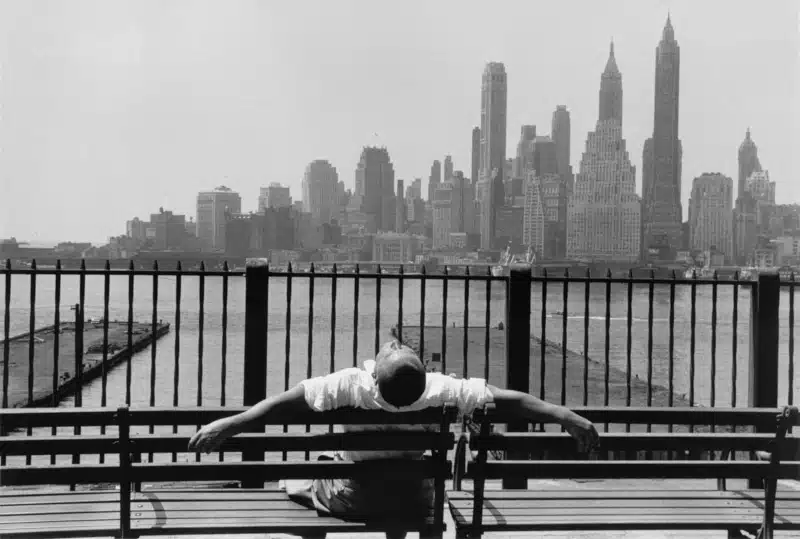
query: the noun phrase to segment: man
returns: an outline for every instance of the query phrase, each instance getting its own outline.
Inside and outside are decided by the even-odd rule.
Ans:
[[[491,401],[499,412],[510,413],[528,421],[560,423],[575,440],[581,451],[587,451],[598,443],[598,434],[591,422],[565,408],[542,401],[531,395],[490,385],[483,379],[460,379],[440,373],[427,373],[419,356],[393,333],[394,338],[383,346],[374,360],[365,361],[364,369],[348,368],[328,375],[305,380],[292,389],[264,400],[243,413],[207,424],[193,436],[189,444],[189,451],[210,452],[218,448],[224,440],[246,430],[248,424],[270,421],[280,423],[279,418],[303,411],[326,411],[343,407],[397,411],[413,411],[446,404],[456,405],[462,414],[467,415]],[[324,514],[342,517],[362,516],[410,518],[427,512],[433,498],[433,482],[419,478],[408,478],[388,484],[382,477],[373,480],[323,479],[287,482],[286,489],[289,497]],[[334,454],[333,459],[358,461],[373,459],[402,458],[420,459],[424,456],[418,451],[351,451]],[[371,430],[419,430],[427,426],[389,425],[367,426]],[[401,538],[406,534],[387,534],[388,539]]]

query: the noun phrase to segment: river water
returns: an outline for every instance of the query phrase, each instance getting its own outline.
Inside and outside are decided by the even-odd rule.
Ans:
[[[335,319],[332,315],[333,295],[331,278],[316,278],[312,294],[307,276],[292,279],[291,301],[287,301],[286,278],[271,277],[269,288],[268,366],[267,387],[269,393],[279,392],[286,386],[287,328],[288,321],[288,384],[293,385],[309,374],[317,375],[352,365],[372,356],[377,338],[382,343],[398,316],[399,280],[382,279],[379,321],[376,325],[376,279],[360,280],[358,318],[354,310],[354,279],[338,279],[336,288]],[[179,344],[176,350],[176,276],[161,276],[158,280],[157,317],[172,324],[172,331],[156,344],[156,386],[150,388],[151,352],[149,348],[135,355],[132,361],[132,403],[147,405],[152,397],[156,405],[171,405],[175,396],[174,379],[176,360],[180,371],[177,395],[179,405],[198,404],[198,386],[201,404],[220,404],[223,395],[222,382],[224,370],[226,405],[242,404],[245,303],[245,278],[230,276],[228,290],[228,321],[226,361],[222,366],[222,278],[205,277],[202,369],[200,365],[199,277],[182,277]],[[716,342],[716,405],[732,405],[734,360],[732,343],[736,340],[736,405],[746,405],[748,380],[750,289],[741,287],[738,296],[738,325],[733,325],[733,287],[721,284],[718,288]],[[561,283],[548,283],[546,303],[546,339],[562,342],[562,315],[554,313],[567,312],[567,348],[584,353],[584,284],[570,283],[565,309]],[[698,404],[711,405],[712,287],[698,284],[696,306],[695,399]],[[690,385],[690,287],[678,284],[675,295],[674,374],[675,392],[688,394]],[[654,383],[667,387],[669,368],[669,286],[654,286],[652,348]],[[425,283],[425,324],[441,326],[445,302],[448,326],[464,327],[464,281],[449,281],[447,301],[443,300],[443,282],[438,280]],[[646,380],[648,367],[648,286],[634,285],[631,323],[632,375]],[[609,362],[612,367],[625,371],[627,360],[627,285],[611,285],[611,315],[609,321]],[[588,356],[594,361],[604,362],[606,345],[605,284],[593,284],[590,289]],[[13,274],[11,288],[10,331],[12,335],[28,331],[30,308],[30,277]],[[780,309],[780,370],[779,404],[789,401],[789,290],[782,290]],[[36,327],[53,324],[55,279],[51,274],[36,277]],[[135,277],[134,319],[146,323],[153,315],[153,277]],[[421,281],[406,279],[403,287],[403,324],[421,324]],[[128,277],[114,275],[110,280],[110,319],[127,320]],[[468,325],[485,326],[487,298],[485,281],[469,284]],[[86,317],[103,316],[103,277],[91,275],[86,277]],[[78,276],[63,276],[60,310],[62,321],[74,320],[69,307],[78,301]],[[493,282],[488,301],[492,326],[505,319],[505,283]],[[108,374],[108,405],[124,403],[126,368],[118,367]],[[542,293],[540,283],[534,283],[532,297],[532,333],[541,337]],[[100,379],[84,387],[84,406],[100,405]],[[800,376],[795,368],[794,403],[800,401]],[[546,393],[556,401],[560,387]],[[462,368],[448,358],[448,370]],[[0,279],[0,299],[5,295],[4,282]],[[0,305],[0,323],[6,315]],[[471,366],[470,373],[483,372]],[[358,338],[355,356],[353,341]]]

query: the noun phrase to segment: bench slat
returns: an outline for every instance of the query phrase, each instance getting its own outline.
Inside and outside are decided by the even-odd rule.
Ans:
[[[423,477],[433,477],[439,472],[451,473],[451,462],[446,463],[444,470],[435,461],[429,460],[412,461],[408,460],[397,460],[390,463],[384,460],[355,462],[339,461],[285,462],[268,463],[260,462],[203,462],[199,463],[139,464],[132,465],[133,475],[137,481],[195,481],[245,478],[276,479],[330,478],[357,477],[366,478],[383,477],[404,478],[415,473]]]
[[[680,490],[650,490],[646,489],[638,490],[612,488],[607,489],[577,488],[554,490],[545,489],[541,490],[485,490],[487,498],[496,499],[544,500],[577,499],[625,499],[629,498],[646,499],[685,499],[726,498],[757,499],[764,500],[764,490],[728,490],[724,491],[692,489]],[[462,491],[448,491],[447,495],[449,500],[473,500],[473,493],[470,489]],[[777,490],[777,499],[800,500],[800,490]]]
[[[0,455],[47,455],[51,454],[62,455],[78,454],[83,455],[96,455],[102,453],[108,454],[118,452],[118,435],[59,435],[55,436],[8,436],[0,437]]]
[[[17,485],[41,485],[102,483],[118,483],[121,477],[119,465],[109,464],[103,465],[83,464],[71,465],[41,466],[7,466],[0,468],[0,486]]]
[[[570,407],[571,410],[595,423],[615,423],[622,424],[626,423],[672,425],[761,425],[776,426],[778,413],[782,413],[783,408],[739,408],[663,407]],[[488,412],[488,417],[494,425],[520,421],[517,417],[499,412],[494,408]],[[481,421],[484,413],[479,409],[474,416],[476,421]]]
[[[370,424],[406,424],[410,425],[429,424],[438,425],[442,419],[444,414],[451,423],[456,418],[457,410],[450,406],[443,412],[441,407],[409,412],[390,412],[379,410],[367,410],[351,408],[344,408],[326,412],[309,412],[292,416],[288,422],[284,419],[263,423],[267,425],[289,425]],[[228,417],[246,411],[248,407],[188,407],[184,408],[154,407],[152,408],[130,408],[129,413],[130,425],[203,425],[223,417]]]
[[[451,448],[455,443],[454,433],[412,432],[358,432],[354,433],[330,433],[268,434],[245,433],[225,441],[219,450],[238,452],[248,449],[268,451],[307,451],[348,450],[425,450],[446,445]],[[64,435],[60,436],[10,436],[0,437],[0,454],[11,455],[60,455],[79,454],[83,455],[118,452],[117,435]],[[188,452],[188,443],[192,436],[177,434],[157,434],[153,435],[130,436],[136,452]]]
[[[800,463],[784,463],[774,466],[767,462],[745,461],[555,461],[490,461],[485,464],[486,477],[492,479],[511,477],[546,478],[580,478],[627,479],[646,478],[650,479],[691,478],[741,478],[756,479],[774,475],[784,479],[800,478]],[[468,466],[468,473],[474,477],[476,470],[476,463],[472,462]]]
[[[727,433],[707,434],[673,433],[601,433],[599,451],[671,450],[687,450],[691,449],[712,450],[724,450],[728,449],[741,451],[754,450],[767,450],[775,438],[774,434]],[[532,451],[545,450],[553,452],[564,451],[575,451],[576,443],[568,434],[543,432],[491,434],[487,437],[473,436],[470,441],[470,449],[477,450],[483,447],[489,450]],[[800,450],[800,437],[788,436],[784,443],[784,451],[787,456],[795,454]]]
[[[79,426],[108,426],[116,423],[116,409],[106,408],[0,408],[0,424],[8,431],[22,427]]]
[[[85,502],[79,502],[55,504],[35,504],[13,505],[0,505],[0,523],[4,518],[16,515],[40,515],[57,514],[80,513],[102,513],[112,511],[116,511],[118,516],[120,507],[119,498],[115,501]]]

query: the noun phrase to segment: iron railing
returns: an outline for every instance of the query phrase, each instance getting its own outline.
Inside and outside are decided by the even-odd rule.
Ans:
[[[533,392],[545,399],[570,405],[727,406],[791,404],[797,400],[794,361],[794,278],[781,283],[776,275],[761,275],[758,281],[668,278],[600,275],[533,275],[514,269],[509,276],[493,276],[488,269],[435,273],[401,267],[391,272],[333,265],[324,271],[312,265],[305,271],[254,264],[245,271],[205,270],[164,269],[155,264],[151,270],[85,269],[42,268],[12,269],[7,261],[3,273],[2,407],[28,404],[73,406],[251,404],[302,379],[360,363],[376,353],[393,325],[438,371],[485,378],[494,384]],[[168,322],[171,341],[150,346],[119,367],[109,361],[111,334],[129,350],[135,348],[134,334],[146,326],[152,335],[164,331]],[[41,347],[36,331],[47,324],[63,329],[69,305],[73,305],[74,361],[69,363],[63,347],[70,334],[57,331]],[[86,373],[86,324],[96,316],[92,334],[101,341],[99,363]],[[46,382],[36,373],[49,372]],[[71,378],[73,391],[63,381]]]

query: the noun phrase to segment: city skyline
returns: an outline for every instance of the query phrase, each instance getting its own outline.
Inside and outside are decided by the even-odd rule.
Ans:
[[[668,12],[681,47],[680,120],[683,149],[682,200],[685,215],[692,179],[708,171],[737,177],[737,150],[748,127],[782,202],[800,201],[800,158],[791,153],[798,139],[796,4],[775,2],[753,11],[744,4],[725,3],[726,18],[715,19],[713,2],[690,8],[676,2],[620,3],[608,14],[592,4],[576,3],[591,21],[570,22],[570,38],[557,38],[546,54],[527,59],[514,50],[514,20],[507,27],[505,40],[458,41],[428,40],[424,46],[400,40],[401,29],[412,27],[422,35],[433,30],[412,16],[416,9],[360,7],[359,21],[391,11],[386,35],[368,34],[378,53],[367,52],[364,44],[341,43],[336,47],[356,50],[369,68],[350,74],[354,95],[333,84],[330,93],[303,82],[276,85],[267,95],[284,108],[269,132],[241,119],[248,113],[260,122],[277,110],[266,96],[255,97],[267,82],[245,77],[246,60],[260,59],[248,46],[258,43],[259,24],[276,31],[257,66],[272,73],[271,63],[296,66],[284,72],[295,77],[298,65],[313,66],[335,84],[342,77],[316,61],[297,64],[299,57],[324,62],[323,42],[278,44],[277,19],[297,15],[289,8],[240,5],[241,11],[228,9],[208,45],[178,38],[198,38],[221,8],[179,9],[177,1],[163,11],[160,26],[146,17],[154,8],[139,4],[128,10],[103,6],[92,20],[73,20],[95,3],[75,2],[65,11],[55,4],[37,4],[37,21],[55,34],[38,42],[26,23],[4,28],[20,8],[14,2],[0,6],[0,25],[12,44],[0,57],[2,119],[0,125],[3,195],[0,201],[0,236],[36,241],[83,240],[100,243],[122,232],[119,216],[147,215],[159,206],[192,216],[196,193],[224,183],[241,194],[243,211],[255,210],[259,188],[276,181],[290,187],[293,198],[300,199],[304,168],[315,159],[328,159],[347,188],[354,188],[354,173],[363,145],[380,145],[388,148],[399,179],[427,178],[431,162],[452,154],[454,169],[472,175],[470,133],[479,122],[480,73],[489,61],[503,62],[508,76],[508,105],[505,155],[513,156],[520,125],[536,125],[544,136],[557,105],[566,105],[571,115],[571,164],[576,170],[586,134],[594,129],[597,65],[607,57],[610,36],[626,80],[624,134],[634,167],[642,171],[642,144],[653,133],[654,55]],[[219,47],[205,62],[220,69],[207,88],[199,85],[205,47]],[[164,36],[180,13],[199,25],[170,40]],[[319,126],[307,122],[322,109],[336,102],[353,120],[334,112]],[[465,31],[475,24],[475,6],[466,6],[453,25]],[[351,14],[344,2],[330,13],[339,30]],[[557,18],[571,9],[537,6],[536,13]],[[424,80],[435,69],[452,84],[425,84]],[[541,24],[531,40],[553,40],[553,32]],[[168,102],[174,107],[159,125],[154,114]],[[758,66],[759,76],[740,77],[747,65]],[[231,43],[220,43],[238,28],[240,36]],[[89,189],[104,203],[99,205],[84,194]],[[425,9],[434,15],[445,8],[439,5]],[[641,172],[636,179],[636,191],[642,193]],[[154,57],[161,44],[166,60]],[[309,32],[322,22],[311,17]],[[50,196],[30,197],[31,189]],[[92,219],[74,219],[74,215],[93,215]],[[321,16],[333,8],[320,5]]]

